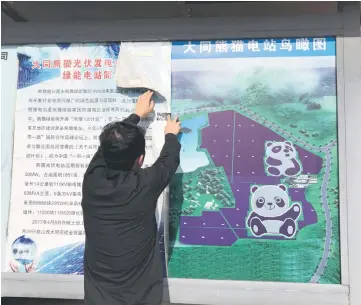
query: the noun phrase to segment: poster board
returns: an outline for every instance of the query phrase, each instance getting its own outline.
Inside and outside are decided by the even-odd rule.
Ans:
[[[150,166],[156,159],[152,134],[162,133],[159,127],[151,133],[153,121],[163,123],[167,112],[180,115],[183,127],[180,141],[182,145],[180,166],[170,186],[169,227],[171,254],[168,258],[170,277],[180,278],[285,282],[341,284],[339,240],[336,70],[336,45],[334,37],[277,39],[248,39],[205,41],[180,41],[165,45],[170,58],[163,62],[165,71],[171,71],[164,83],[172,81],[172,102],[157,101],[154,116],[139,123],[148,129],[145,166]],[[119,61],[122,45],[118,43],[103,44],[63,44],[44,46],[24,46],[17,49],[20,65],[15,121],[13,181],[18,181],[12,191],[8,238],[9,271],[57,274],[83,274],[84,232],[80,205],[82,175],[98,146],[98,136],[105,123],[125,118],[133,111],[138,91],[116,88],[120,85],[127,86],[119,74],[115,76],[115,67],[122,71]],[[161,233],[162,251],[167,250]],[[165,231],[161,219],[158,226]],[[225,260],[219,259],[219,255],[229,257]],[[144,75],[144,63],[139,72]],[[158,47],[155,42],[147,48]],[[132,44],[133,53],[137,44]]]
[[[341,284],[339,218],[336,73],[336,43],[333,37],[305,38],[220,40],[216,41],[185,41],[173,43],[172,54],[172,112],[180,115],[183,128],[188,131],[182,135],[181,171],[170,184],[170,243],[173,247],[168,269],[170,277],[202,278],[222,280],[230,280]]]
[[[204,302],[222,304],[227,300],[231,304],[239,304],[239,300],[247,300],[250,305],[255,300],[264,299],[270,304],[287,304],[292,301],[299,300],[303,302],[318,300],[319,304],[329,304],[330,300],[337,304],[345,304],[348,293],[348,286],[335,286],[319,285],[315,286],[311,284],[299,285],[280,283],[259,283],[224,281],[212,281],[180,280],[173,279],[169,281],[172,290],[173,300],[189,302],[193,300],[198,303],[207,304]],[[291,25],[294,30],[288,31],[300,36],[308,32],[322,37],[323,33],[342,33],[351,31],[351,22],[353,15],[345,14],[345,23],[348,30],[341,29],[341,24],[335,16],[303,18],[295,20],[291,18],[282,18],[276,22],[272,18],[265,20],[247,18],[233,24],[225,22],[205,21],[207,25],[207,30],[189,31],[194,26],[194,22],[188,27],[182,26],[182,31],[177,30],[173,27],[167,35],[179,37],[186,35],[190,37],[207,37],[221,36],[221,33],[231,33],[231,37],[261,37],[266,36],[271,37],[272,33],[277,36],[287,35],[283,29],[285,24]],[[5,276],[7,283],[7,294],[18,295],[9,287],[10,283],[21,285],[23,295],[70,297],[81,297],[81,281],[76,277],[49,277],[45,275],[39,277],[32,274],[12,276]],[[355,81],[349,79],[346,85],[343,81],[343,71],[348,77],[355,74],[355,56],[357,47],[352,38],[346,41],[348,47],[342,52],[338,52],[339,82],[339,87],[346,92],[346,97],[341,92],[340,97],[341,106],[347,100],[349,105],[345,111],[357,114],[357,107],[353,104],[356,90],[351,90],[355,85]],[[90,41],[88,37],[102,37],[91,31],[91,35],[88,31],[82,35],[82,39]],[[350,168],[348,176],[356,178],[356,173]],[[338,46],[343,50],[343,39],[340,37]],[[42,292],[34,289],[40,282],[42,286]],[[350,155],[348,159],[352,161],[353,166],[358,162]],[[209,31],[213,24],[214,29],[221,27],[219,31]],[[343,112],[339,120],[344,127]],[[46,41],[51,36],[47,36],[37,40]],[[343,217],[343,231],[346,225],[346,218]],[[280,296],[284,296],[287,303],[281,302]],[[53,290],[54,285],[60,289],[58,293]],[[104,25],[101,30],[102,34],[104,30],[109,25]],[[350,222],[350,227],[355,227],[355,222]],[[154,31],[155,26],[152,26],[154,33],[159,33],[159,29]],[[343,59],[347,52],[353,56],[345,56],[345,63]],[[354,146],[350,140],[346,146]],[[128,36],[122,32],[122,36],[131,37],[132,33]],[[354,126],[357,122],[353,121],[349,123]],[[346,154],[341,145],[342,155]],[[262,33],[262,28],[270,30]],[[52,39],[58,39],[53,34]],[[352,150],[347,150],[349,156]],[[348,284],[347,279],[342,282]],[[78,26],[77,31],[82,31]],[[26,280],[31,278],[31,283]],[[61,32],[59,28],[56,33]],[[348,119],[353,116],[348,115]],[[357,208],[353,206],[353,211]],[[343,189],[346,192],[344,184]]]
[[[107,44],[64,44],[17,47],[20,68],[16,103],[13,164],[12,180],[17,181],[12,189],[9,224],[7,254],[8,270],[14,272],[58,274],[83,274],[84,229],[81,207],[81,182],[86,168],[98,147],[98,137],[103,127],[110,122],[124,119],[133,112],[137,98],[141,92],[137,89],[119,89],[116,84],[115,69],[121,44],[116,42]],[[152,123],[164,121],[169,110],[169,100],[160,100],[155,97],[155,110],[149,117],[141,120],[139,126],[145,130],[146,148],[144,167],[152,165],[157,157],[152,144]],[[161,196],[158,205],[157,217],[160,234],[160,246],[164,257],[167,246],[164,246],[164,228],[162,216],[163,196]],[[161,43],[164,50],[168,49],[169,58],[163,57],[163,64],[170,66],[170,44]],[[152,43],[150,50],[158,45]]]

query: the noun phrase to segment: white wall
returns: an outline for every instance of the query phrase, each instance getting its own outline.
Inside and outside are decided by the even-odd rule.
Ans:
[[[14,117],[17,87],[17,70],[18,63],[16,49],[15,47],[7,46],[2,46],[1,52],[7,52],[8,55],[7,60],[1,59],[1,246],[1,270],[5,272],[6,264],[5,255],[6,233],[8,218],[11,187],[11,180],[13,143],[14,121]]]

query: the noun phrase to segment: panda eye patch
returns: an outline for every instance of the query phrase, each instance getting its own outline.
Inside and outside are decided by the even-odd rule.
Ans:
[[[281,151],[281,147],[279,146],[275,146],[277,147],[272,148],[272,152],[275,153],[277,153]]]
[[[259,197],[256,202],[256,206],[259,208],[260,208],[264,205],[265,201],[266,200],[262,197]]]
[[[17,254],[18,251],[15,247],[13,250],[13,254]]]
[[[275,197],[274,200],[276,204],[280,207],[284,207],[285,206],[285,202],[279,197]]]

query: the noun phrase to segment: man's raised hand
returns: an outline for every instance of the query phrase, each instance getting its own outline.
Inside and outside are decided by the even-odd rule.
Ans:
[[[175,135],[178,135],[181,129],[181,123],[178,119],[178,117],[177,117],[173,120],[171,120],[170,115],[168,115],[167,124],[165,128],[165,134],[171,133]]]
[[[155,105],[154,101],[152,100],[153,92],[149,90],[149,91],[146,92],[139,97],[136,104],[135,112],[140,118],[144,118],[148,116],[153,110]]]

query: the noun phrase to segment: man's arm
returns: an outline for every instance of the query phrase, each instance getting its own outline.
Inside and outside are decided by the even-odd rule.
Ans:
[[[151,194],[155,193],[157,199],[169,183],[171,179],[174,175],[179,165],[180,161],[180,153],[181,145],[178,140],[176,135],[171,133],[165,134],[165,142],[161,151],[160,155],[156,161],[151,167],[144,169],[144,172],[146,179],[145,183],[153,190]]]
[[[140,116],[134,113],[133,113],[130,115],[121,122],[124,123],[131,125],[137,125],[140,121]]]

